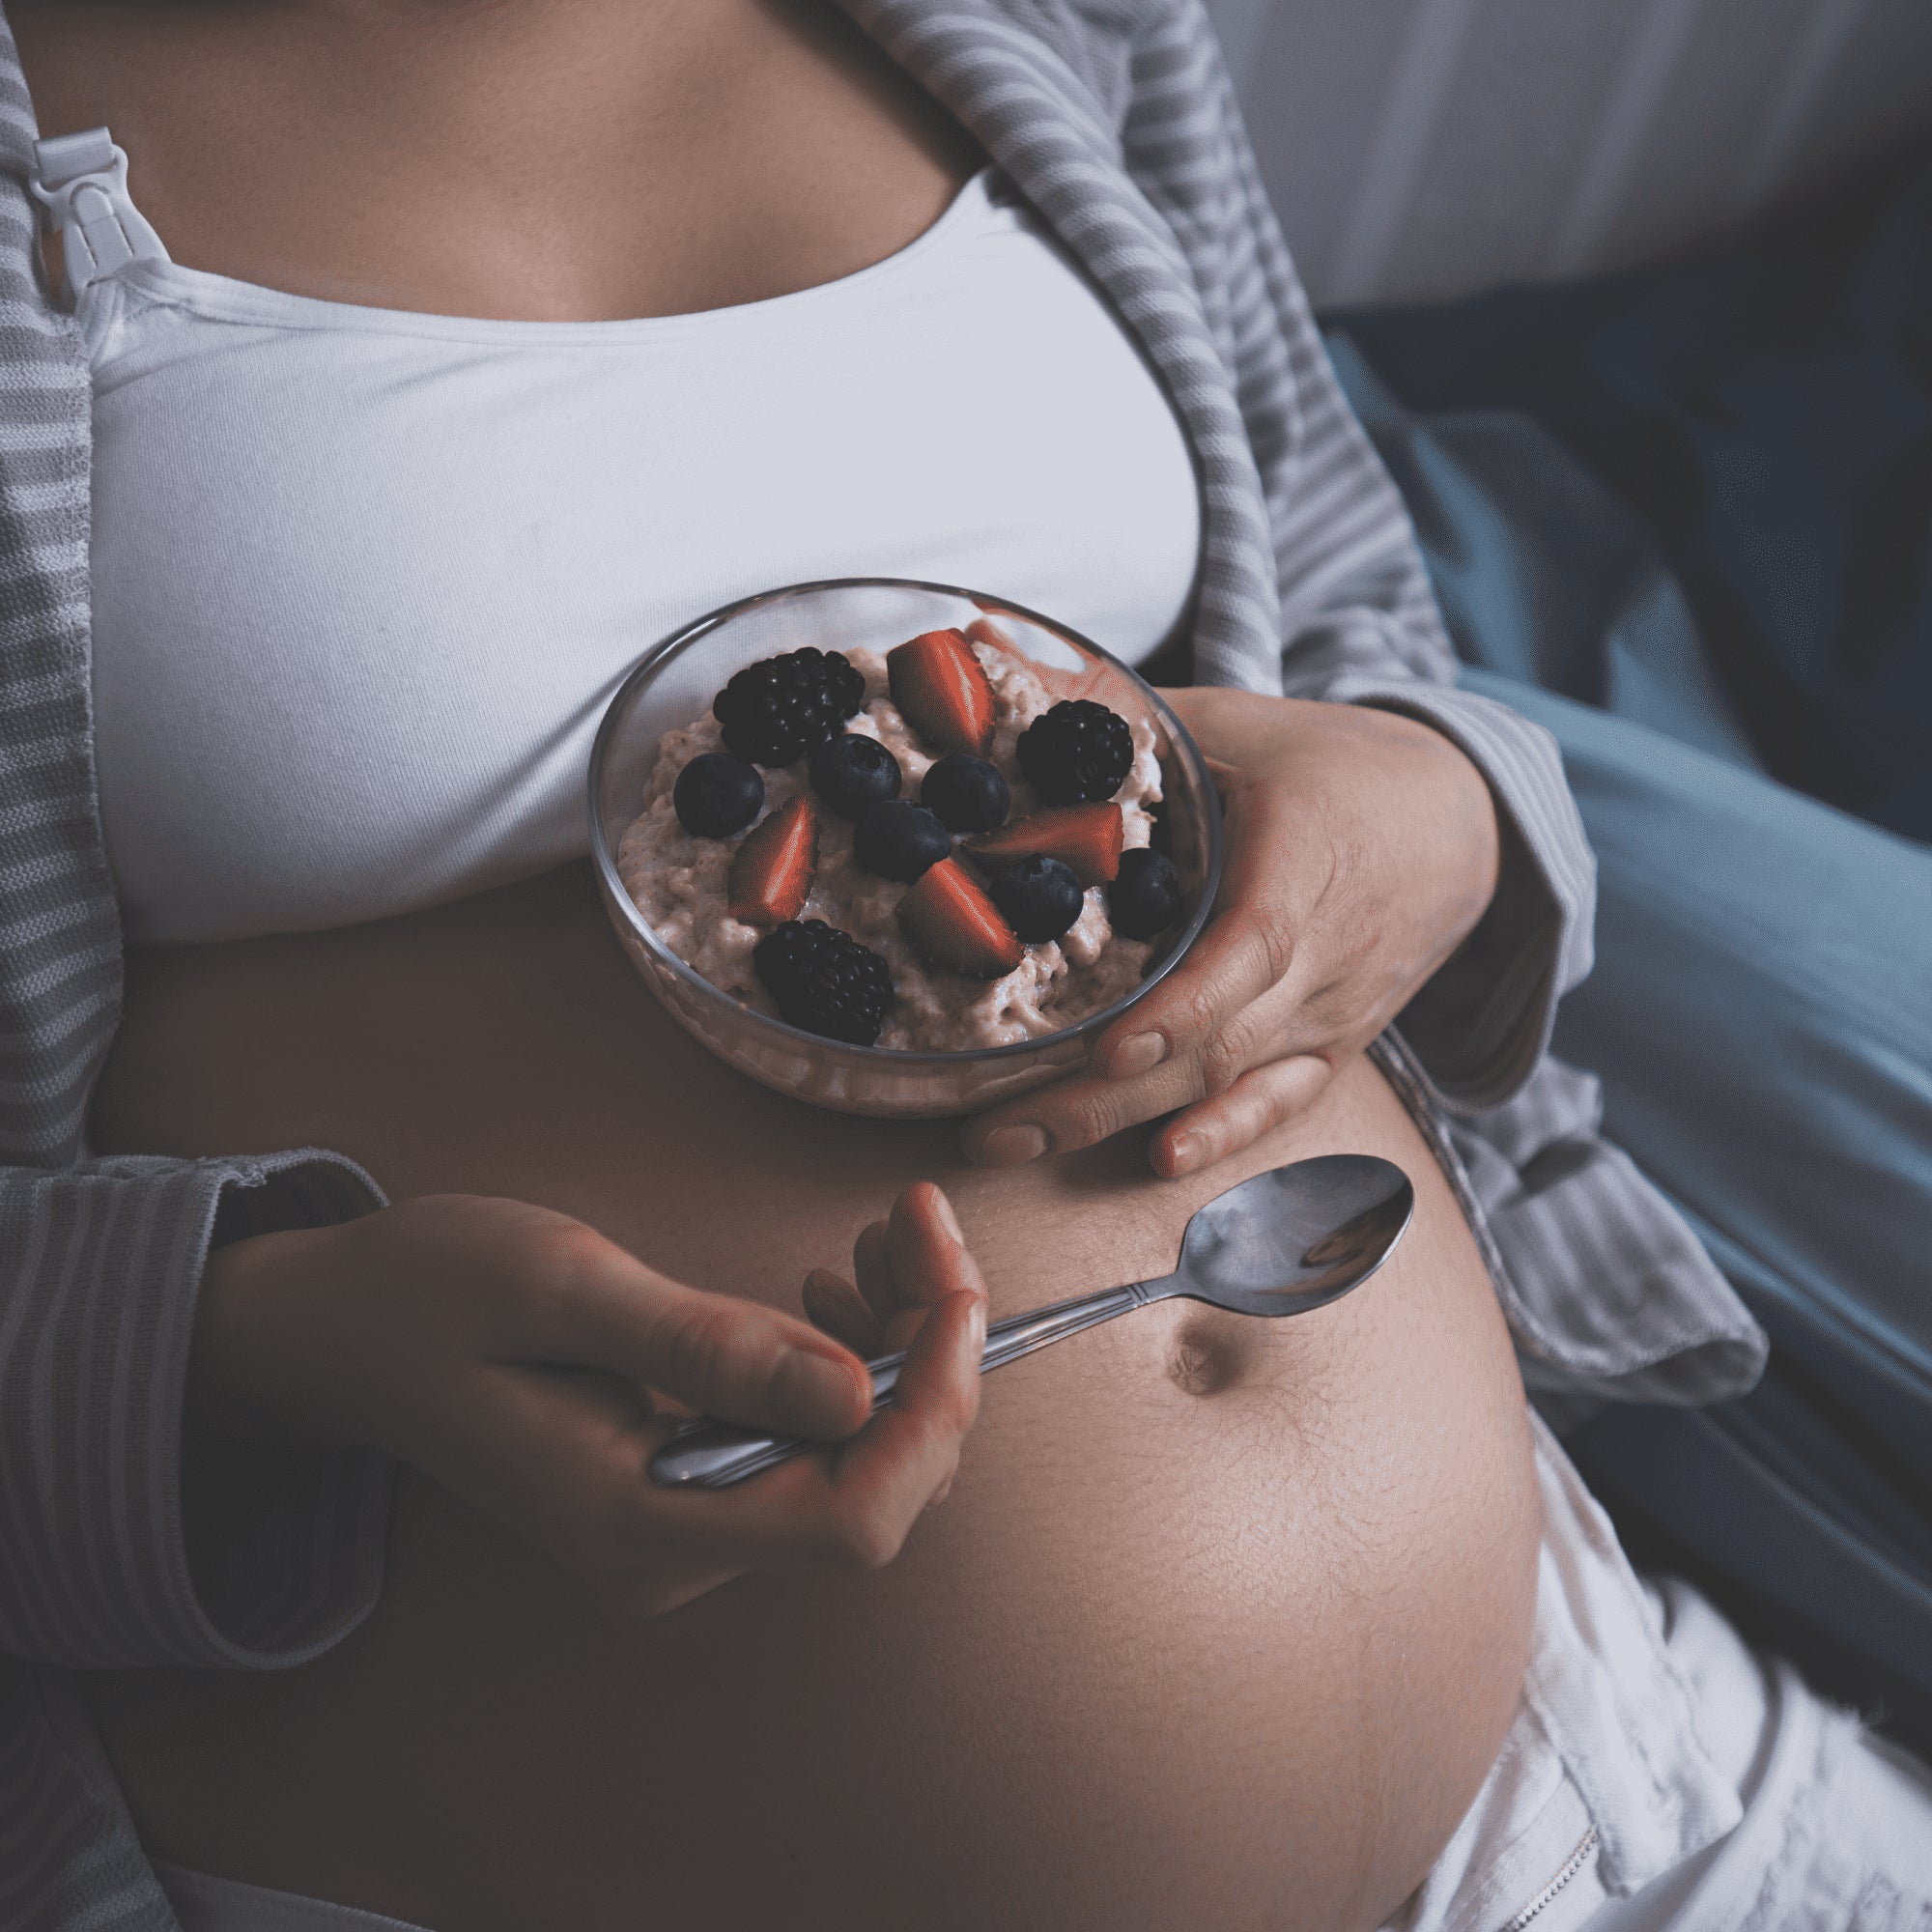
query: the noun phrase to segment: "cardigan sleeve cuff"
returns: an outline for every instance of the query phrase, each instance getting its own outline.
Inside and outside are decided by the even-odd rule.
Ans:
[[[328,1151],[302,1150],[270,1155],[188,1161],[109,1156],[59,1171],[13,1170],[0,1177],[0,1273],[7,1319],[0,1336],[0,1650],[68,1666],[278,1667],[303,1662],[328,1648],[370,1612],[380,1592],[391,1477],[387,1459],[371,1450],[318,1453],[264,1465],[222,1512],[220,1532],[190,1537],[184,1517],[181,1456],[183,1396],[202,1272],[211,1245],[257,1233],[337,1223],[384,1205],[382,1190],[357,1165]]]
[[[1480,923],[1400,1014],[1397,1025],[1443,1106],[1462,1115],[1499,1105],[1520,1091],[1548,1048],[1559,996],[1586,977],[1592,960],[1595,864],[1551,734],[1498,702],[1443,683],[1344,674],[1327,685],[1323,697],[1396,711],[1431,724],[1450,737],[1482,772],[1495,800],[1502,859],[1495,895]]]

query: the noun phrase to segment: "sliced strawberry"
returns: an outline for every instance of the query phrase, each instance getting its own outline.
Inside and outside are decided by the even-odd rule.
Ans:
[[[966,850],[990,867],[1005,866],[1036,853],[1054,858],[1069,866],[1084,887],[1111,883],[1118,876],[1123,840],[1123,817],[1116,803],[1088,803],[1048,809],[966,840]]]
[[[728,878],[728,908],[732,917],[745,923],[777,924],[796,918],[807,900],[815,871],[819,829],[814,802],[810,794],[802,794],[775,811],[747,835],[734,855]]]
[[[952,859],[945,859],[927,868],[900,901],[897,916],[908,942],[932,964],[977,978],[994,980],[1015,969],[1023,955],[1023,946],[978,883]]]
[[[890,689],[895,706],[928,745],[941,752],[983,756],[993,737],[996,714],[993,691],[967,639],[957,629],[927,632],[887,653]]]

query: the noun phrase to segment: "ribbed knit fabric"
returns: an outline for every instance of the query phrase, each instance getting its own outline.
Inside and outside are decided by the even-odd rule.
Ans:
[[[1595,1129],[1590,1094],[1542,1059],[1557,994],[1588,970],[1593,867],[1551,739],[1503,707],[1453,689],[1451,656],[1400,500],[1341,397],[1262,191],[1211,31],[1196,0],[843,0],[851,14],[965,124],[1094,276],[1165,382],[1201,470],[1205,534],[1194,660],[1203,681],[1398,707],[1435,722],[1479,761],[1521,841],[1522,865],[1484,948],[1497,970],[1461,1013],[1434,1009],[1421,1050],[1439,1081],[1427,1089],[1395,1039],[1378,1056],[1422,1118],[1476,1225],[1527,1366],[1538,1377],[1614,1388],[1622,1372],[1681,1401],[1733,1393],[1754,1375],[1763,1341],[1680,1221]],[[121,938],[98,819],[89,713],[89,383],[80,341],[40,282],[27,178],[36,128],[10,35],[0,27],[0,1648],[51,1664],[289,1664],[327,1645],[366,1611],[379,1585],[384,1472],[374,1458],[317,1459],[212,1574],[188,1575],[175,1473],[183,1376],[200,1273],[218,1205],[242,1189],[253,1227],[325,1222],[381,1203],[374,1181],[342,1158],[313,1150],[199,1162],[90,1158],[83,1137],[84,1105],[120,1017]],[[0,1923],[11,1932],[128,1932],[174,1922],[121,1811],[89,1795],[28,1674],[0,1712]],[[1614,1285],[1630,1329],[1605,1335],[1598,1287]],[[1448,1141],[1451,1109],[1494,1231]]]

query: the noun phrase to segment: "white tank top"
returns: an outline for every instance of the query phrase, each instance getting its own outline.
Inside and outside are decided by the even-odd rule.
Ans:
[[[704,314],[578,324],[454,318],[301,298],[176,265],[126,197],[126,158],[102,129],[41,144],[43,191],[60,221],[94,376],[93,678],[102,824],[129,939],[179,944],[324,927],[398,913],[521,877],[587,849],[582,788],[591,734],[615,683],[649,644],[715,606],[779,583],[846,575],[906,576],[979,586],[1053,614],[1131,661],[1150,654],[1175,626],[1192,587],[1200,538],[1197,483],[1178,420],[1133,343],[1039,221],[981,173],[915,242],[868,270],[800,293]]]

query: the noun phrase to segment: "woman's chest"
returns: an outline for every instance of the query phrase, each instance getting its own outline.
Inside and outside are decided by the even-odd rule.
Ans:
[[[1101,300],[1030,217],[974,183],[913,246],[841,282],[713,315],[582,326],[480,322],[307,304],[159,265],[119,295],[97,283],[93,543],[94,684],[103,823],[130,933],[138,940],[204,941],[364,921],[500,882],[583,850],[582,773],[603,703],[642,650],[710,610],[781,582],[886,575],[981,586],[1072,625],[1131,661],[1155,650],[1184,611],[1195,574],[1200,516],[1190,453],[1164,394]]]
[[[704,611],[778,582],[877,574],[984,585],[1072,624],[1131,660],[1156,649],[1188,604],[1201,522],[1192,458],[1165,393],[1111,309],[1029,211],[958,177],[977,158],[958,128],[827,8],[567,5],[456,10],[469,29],[452,39],[412,9],[337,22],[325,8],[15,11],[43,131],[103,121],[128,155],[132,198],[175,260],[129,266],[79,295],[93,366],[93,689],[102,821],[127,929],[137,941],[211,941],[374,919],[519,877],[582,850],[582,775],[601,704],[641,649]]]
[[[850,273],[900,248],[932,222],[980,159],[971,138],[825,0],[547,0],[547,4],[270,5],[130,8],[15,0],[9,13],[43,135],[107,124],[135,157],[148,213],[182,262],[316,298],[434,312],[536,320],[583,320],[696,312],[767,298]]]

